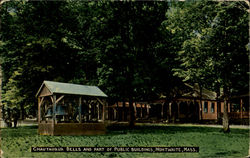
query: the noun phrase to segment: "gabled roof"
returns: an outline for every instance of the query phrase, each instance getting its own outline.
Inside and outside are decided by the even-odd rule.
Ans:
[[[193,90],[187,93],[183,94],[183,96],[188,97],[198,97],[200,96],[199,92],[200,94],[200,90],[198,86],[197,85],[193,86],[190,85],[185,83],[186,86],[191,88]],[[202,99],[215,100],[216,100],[217,94],[215,92],[208,90],[204,88],[202,88]]]
[[[68,94],[79,95],[90,96],[107,97],[107,95],[98,88],[99,87],[93,86],[82,85],[76,84],[66,83],[50,81],[44,81],[37,93],[36,96],[37,98],[44,86],[53,94],[57,93],[58,94]]]

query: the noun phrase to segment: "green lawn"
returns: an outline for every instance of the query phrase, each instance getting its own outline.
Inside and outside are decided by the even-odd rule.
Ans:
[[[248,155],[249,143],[249,131],[246,129],[231,129],[231,133],[227,134],[222,133],[219,128],[197,127],[188,127],[160,125],[135,126],[135,129],[131,130],[124,126],[109,128],[107,135],[91,136],[41,136],[37,134],[37,126],[24,127],[20,127],[17,129],[13,129],[7,128],[1,129],[1,147],[4,152],[3,156],[6,158],[23,157],[35,157],[40,158],[55,157],[59,158],[70,157],[129,157],[202,157],[245,157]],[[72,152],[64,153],[48,153],[50,152],[42,153],[31,153],[30,151],[32,146],[46,146],[53,147],[66,146],[70,147],[85,146],[95,147],[114,146],[122,147],[145,146],[156,146],[165,147],[173,146],[171,147],[180,146],[196,146],[200,147],[200,153],[119,153],[115,152],[109,153],[76,153]]]

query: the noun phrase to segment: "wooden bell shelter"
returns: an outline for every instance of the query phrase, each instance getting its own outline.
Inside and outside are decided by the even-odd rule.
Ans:
[[[57,82],[49,81],[44,81],[37,93],[35,97],[38,97],[38,133],[41,135],[86,135],[105,134],[105,126],[104,121],[105,117],[104,115],[106,103],[105,98],[108,96],[103,92],[96,86],[90,86],[75,84]]]

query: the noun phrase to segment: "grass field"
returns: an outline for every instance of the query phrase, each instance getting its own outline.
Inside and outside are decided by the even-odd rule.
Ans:
[[[49,158],[52,157],[62,158],[71,157],[117,157],[177,157],[229,157],[235,158],[240,157],[245,157],[248,155],[249,143],[249,131],[246,129],[231,129],[231,133],[225,134],[219,130],[221,130],[220,128],[194,127],[168,126],[158,125],[146,125],[142,126],[137,126],[132,130],[124,126],[114,127],[108,129],[108,133],[106,135],[92,136],[41,136],[37,134],[37,126],[32,126],[20,127],[16,129],[5,128],[1,130],[1,147],[4,152],[3,157],[7,158],[24,157]],[[82,152],[74,153],[76,152],[53,153],[47,152],[31,153],[31,146],[35,147],[37,146],[58,147],[62,146],[69,147],[85,146],[94,147],[102,147],[106,146],[119,147],[131,147],[140,146],[145,147],[156,146],[160,147],[191,146],[198,146],[200,149],[199,153],[123,153],[112,152],[102,153],[90,153]]]

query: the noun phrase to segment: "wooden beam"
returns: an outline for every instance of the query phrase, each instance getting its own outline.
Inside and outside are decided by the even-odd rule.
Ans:
[[[38,105],[41,106],[43,104],[44,98],[45,97],[38,97],[39,103]],[[40,100],[40,98],[41,98],[41,99]]]
[[[53,105],[54,102],[53,97],[51,95],[50,98]]]
[[[39,97],[42,97],[51,96],[51,94],[46,94],[42,95],[39,95]]]
[[[100,99],[96,97],[96,98],[98,101],[99,102],[104,106],[105,105]]]
[[[56,104],[62,99],[64,98],[64,95],[63,95],[56,100]]]
[[[105,119],[105,105],[106,107],[105,103],[102,102],[99,98],[95,97],[97,100],[102,106],[102,118],[103,122]]]
[[[45,109],[45,113],[49,108],[53,107],[53,102],[52,105],[48,105]],[[53,109],[52,108],[52,110],[53,110]]]

